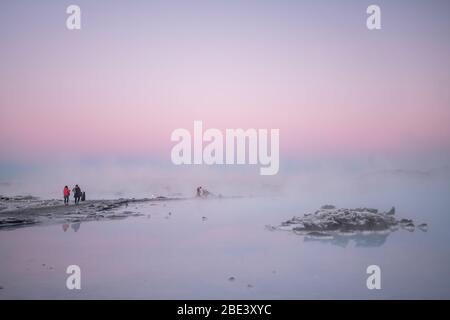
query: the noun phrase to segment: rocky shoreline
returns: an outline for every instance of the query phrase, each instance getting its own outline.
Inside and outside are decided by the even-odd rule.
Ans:
[[[148,202],[159,202],[166,201],[181,200],[184,198],[174,198],[162,197],[135,199],[136,198],[128,199],[98,200],[89,200],[78,204],[64,205],[63,200],[44,200],[31,196],[20,196],[10,197],[0,196],[0,230],[11,229],[40,224],[51,224],[69,222],[77,222],[110,219],[121,219],[133,216],[141,216],[136,207],[138,204]],[[133,205],[133,208],[128,208]]]

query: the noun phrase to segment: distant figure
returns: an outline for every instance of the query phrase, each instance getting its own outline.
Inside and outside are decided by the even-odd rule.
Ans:
[[[206,189],[202,189],[202,197],[206,198],[207,197],[213,194]]]
[[[67,205],[69,204],[70,188],[69,190],[68,186],[65,186],[63,191],[64,199],[64,204]]]
[[[75,204],[78,204],[80,200],[82,195],[81,189],[77,184],[73,190],[72,190],[74,193]]]
[[[85,201],[86,200],[85,193],[86,192],[82,192],[81,199],[81,201]]]
[[[212,196],[214,196],[214,194],[209,191],[201,186],[199,186],[196,190],[196,197],[201,198],[206,198]]]

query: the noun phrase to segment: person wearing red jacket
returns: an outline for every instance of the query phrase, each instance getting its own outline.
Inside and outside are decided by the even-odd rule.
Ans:
[[[64,199],[64,204],[67,205],[69,204],[70,188],[69,190],[68,186],[65,186],[63,191]]]

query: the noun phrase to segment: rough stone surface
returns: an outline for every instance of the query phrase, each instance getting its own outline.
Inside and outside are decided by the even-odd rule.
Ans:
[[[144,202],[152,202],[156,203],[174,200],[179,200],[182,198],[174,198],[160,197],[152,198],[134,199],[94,200],[87,200],[76,205],[71,202],[69,206],[64,205],[63,201],[58,199],[43,200],[32,196],[16,196],[12,197],[4,196],[0,196],[0,230],[29,226],[37,224],[54,224],[68,222],[73,223],[87,221],[109,219],[122,219],[143,214],[125,209],[130,205],[134,206]]]
[[[377,209],[371,208],[362,208],[348,209],[344,208],[338,209],[334,206],[330,205],[325,205],[313,213],[304,214],[303,217],[294,217],[289,220],[282,222],[278,227],[266,226],[270,230],[283,230],[292,231],[298,234],[309,235],[307,236],[323,239],[338,234],[346,234],[351,235],[357,232],[387,232],[394,231],[401,228],[411,232],[415,230],[415,223],[410,219],[397,219],[395,216],[395,209],[393,206],[388,212],[381,212]],[[417,227],[422,231],[426,231],[428,227],[425,223]]]

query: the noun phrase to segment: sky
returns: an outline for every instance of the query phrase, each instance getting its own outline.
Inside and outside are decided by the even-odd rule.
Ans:
[[[171,132],[179,127],[193,131],[193,120],[202,120],[205,128],[280,128],[280,156],[294,163],[309,159],[328,159],[381,157],[387,160],[395,157],[434,158],[448,164],[450,145],[450,58],[449,1],[377,1],[382,13],[382,30],[369,31],[366,26],[366,9],[373,1],[285,1],[229,1],[29,1],[19,0],[0,2],[0,177],[5,178],[19,163],[31,170],[33,163],[46,162],[62,166],[69,161],[80,163],[116,159],[139,162],[156,161],[170,168]],[[66,8],[71,4],[79,4],[82,14],[82,30],[70,31],[66,28]]]

